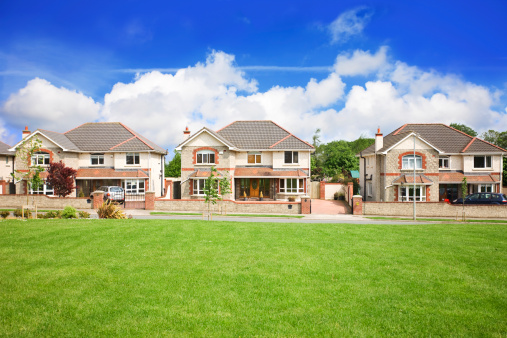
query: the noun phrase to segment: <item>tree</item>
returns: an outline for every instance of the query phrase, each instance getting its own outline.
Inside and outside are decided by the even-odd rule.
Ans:
[[[181,175],[181,155],[179,152],[175,151],[173,152],[175,153],[173,158],[169,163],[165,165],[165,177],[180,177]]]
[[[47,182],[53,187],[55,195],[57,195],[60,197],[64,197],[70,194],[76,187],[74,184],[77,172],[74,168],[66,167],[62,161],[58,162],[51,162],[47,170],[48,174]]]
[[[486,141],[493,144],[497,145],[498,141],[498,138],[500,133],[494,130],[489,129],[488,131],[481,134],[480,137],[481,138]]]
[[[231,182],[228,176],[229,176],[227,171],[227,174],[219,180],[219,192],[221,196],[220,200],[223,200],[224,195],[230,194],[232,192],[231,187]]]
[[[216,204],[218,200],[221,200],[221,196],[219,194],[219,182],[218,173],[215,167],[211,167],[210,176],[206,179],[204,188],[205,202],[208,206],[208,221],[210,218],[210,210],[211,204]]]
[[[344,171],[357,170],[359,166],[358,161],[351,149],[347,141],[333,141],[325,145],[323,153],[325,154],[325,159],[323,165],[325,174],[329,176],[335,175]]]
[[[470,127],[467,126],[463,124],[455,123],[451,123],[450,126],[451,127],[458,130],[463,132],[473,137],[475,137],[478,135],[477,132]]]
[[[464,176],[462,182],[461,186],[462,196],[463,209],[462,216],[462,220],[465,221],[465,199],[467,192],[468,187],[467,182],[466,176],[465,178]]]
[[[22,164],[27,164],[28,170],[16,170],[10,174],[13,178],[14,182],[18,181],[27,180],[27,187],[26,191],[27,199],[27,205],[28,203],[28,194],[29,186],[34,190],[38,190],[42,184],[42,180],[40,177],[40,173],[45,169],[36,163],[32,159],[33,155],[38,151],[39,151],[42,145],[42,141],[36,137],[33,137],[29,139],[25,139],[17,149],[16,155],[19,159]]]

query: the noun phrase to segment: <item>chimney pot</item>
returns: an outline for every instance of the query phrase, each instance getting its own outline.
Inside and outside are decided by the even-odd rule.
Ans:
[[[30,135],[31,132],[28,130],[28,126],[25,126],[25,128],[22,132],[22,139],[24,139],[29,135]]]
[[[375,152],[376,152],[382,148],[383,148],[383,134],[380,132],[380,128],[378,128],[377,133],[375,136]]]

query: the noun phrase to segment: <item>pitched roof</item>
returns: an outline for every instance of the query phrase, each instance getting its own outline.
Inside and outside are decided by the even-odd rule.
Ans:
[[[287,149],[310,150],[315,149],[312,145],[298,138],[272,121],[264,120],[260,121],[236,121],[217,131],[217,134],[221,136],[233,144],[238,148],[243,149]]]
[[[396,185],[399,184],[413,184],[414,182],[414,176],[402,174],[392,182]],[[415,176],[415,179],[416,184],[431,184],[433,183],[429,178],[422,174]]]
[[[406,124],[383,137],[383,146],[378,152],[385,152],[412,133],[416,133],[423,140],[430,144],[444,153],[471,153],[492,153],[507,152],[506,150],[475,137],[466,134],[445,124]],[[361,152],[366,155],[375,153],[375,145],[373,144]]]
[[[494,174],[472,175],[469,174],[465,175],[459,172],[446,172],[444,173],[439,173],[439,183],[453,183],[457,184],[462,182],[464,176],[466,176],[468,183],[496,183],[500,182],[500,175]]]
[[[15,154],[16,153],[8,150],[12,147],[0,141],[0,153],[1,155],[5,155],[14,156]]]

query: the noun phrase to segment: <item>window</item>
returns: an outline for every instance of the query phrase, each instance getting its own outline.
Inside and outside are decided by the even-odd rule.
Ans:
[[[439,169],[450,169],[450,161],[449,157],[440,157],[439,160]]]
[[[408,155],[402,157],[402,169],[414,169],[414,163],[415,165],[415,169],[422,169],[422,157],[418,155]]]
[[[284,158],[284,163],[287,164],[297,164],[298,162],[298,152],[296,151],[285,151]]]
[[[193,182],[193,195],[204,195],[204,191],[206,179],[194,179]]]
[[[372,196],[372,182],[367,182],[366,185],[367,196],[370,197]]]
[[[33,154],[31,159],[32,163],[32,165],[49,165],[50,161],[50,154],[45,152],[37,152]]]
[[[197,154],[196,163],[201,164],[215,164],[215,152],[207,150],[201,150],[203,151],[198,151]]]
[[[143,194],[145,191],[145,183],[144,179],[128,179],[123,181],[123,187],[125,191],[125,193],[136,194]]]
[[[479,184],[478,188],[478,192],[493,192],[493,184]]]
[[[54,195],[54,190],[52,186],[48,184],[41,184],[38,188],[37,190],[33,190],[30,186],[30,194],[51,195],[49,196]]]
[[[248,164],[260,164],[261,162],[261,153],[248,153]]]
[[[409,201],[414,201],[414,186],[402,186],[400,187],[399,196],[399,200],[404,202]],[[415,197],[417,202],[426,201],[426,186],[418,185],[415,186],[415,191],[416,195]]]
[[[127,153],[126,156],[126,164],[129,165],[138,165],[140,164],[140,160],[139,153]]]
[[[104,155],[102,154],[92,154],[91,157],[91,165],[104,165]]]
[[[304,191],[304,179],[280,179],[280,192],[283,193],[303,193]]]
[[[474,168],[478,169],[485,168],[491,168],[492,166],[492,161],[491,156],[474,156]]]

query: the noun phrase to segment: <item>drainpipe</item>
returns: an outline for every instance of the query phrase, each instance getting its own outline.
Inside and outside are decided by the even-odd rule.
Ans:
[[[364,174],[363,181],[363,192],[362,190],[363,197],[363,201],[366,201],[366,176],[367,178],[366,169],[366,163],[365,159],[362,155],[362,150],[360,153],[360,159],[363,159]]]
[[[161,175],[160,173],[161,179],[161,196],[165,196],[164,185],[165,187],[165,155],[161,155]]]

